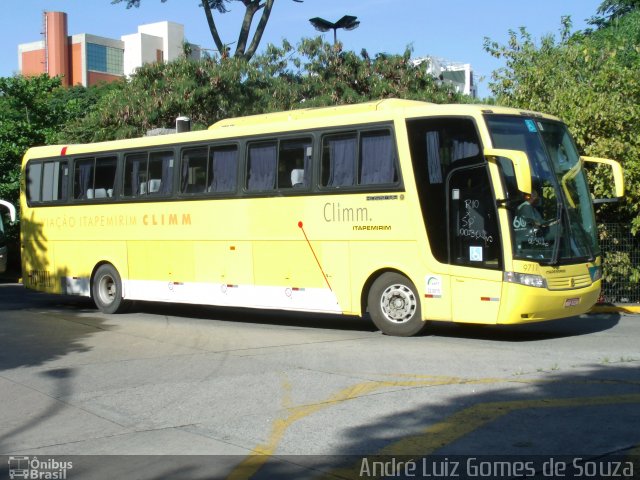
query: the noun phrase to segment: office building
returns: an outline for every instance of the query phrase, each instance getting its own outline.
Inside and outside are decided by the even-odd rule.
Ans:
[[[138,26],[138,32],[122,36],[119,40],[85,33],[69,35],[67,14],[63,12],[43,12],[42,39],[18,46],[19,72],[23,75],[28,76],[46,73],[52,76],[61,76],[64,86],[81,84],[87,86],[116,80],[132,73],[143,64],[161,61],[170,61],[182,55],[184,40],[184,25],[166,21]],[[194,55],[199,57],[199,48],[194,48]]]

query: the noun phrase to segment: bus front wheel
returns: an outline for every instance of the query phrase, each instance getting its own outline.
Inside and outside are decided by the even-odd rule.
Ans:
[[[420,298],[413,283],[403,275],[391,271],[383,274],[374,281],[368,293],[368,309],[373,322],[384,334],[396,336],[411,336],[420,333],[424,328],[426,323],[421,318]]]
[[[92,295],[94,302],[99,310],[106,314],[121,313],[125,310],[127,303],[122,296],[122,284],[120,276],[116,269],[111,264],[103,264],[95,272],[92,283]]]

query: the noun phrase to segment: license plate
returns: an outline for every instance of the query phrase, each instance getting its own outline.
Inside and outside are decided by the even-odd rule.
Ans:
[[[565,308],[577,306],[580,302],[580,298],[570,298],[565,300],[564,305]]]

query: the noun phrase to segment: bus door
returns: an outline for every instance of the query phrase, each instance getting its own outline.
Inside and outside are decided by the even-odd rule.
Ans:
[[[452,297],[452,321],[493,324],[497,322],[502,290],[502,252],[495,198],[492,188],[488,168],[484,163],[453,168],[447,177],[448,242]]]

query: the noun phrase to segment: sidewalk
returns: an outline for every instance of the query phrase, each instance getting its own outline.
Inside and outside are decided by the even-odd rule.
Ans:
[[[640,304],[597,304],[591,309],[590,313],[617,313],[636,314],[640,314]]]

